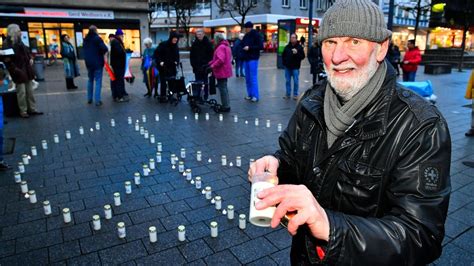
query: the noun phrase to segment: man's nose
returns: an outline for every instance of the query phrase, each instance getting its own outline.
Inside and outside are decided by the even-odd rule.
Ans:
[[[331,57],[332,62],[334,65],[338,65],[344,62],[349,59],[348,54],[346,50],[347,48],[342,44],[337,44],[333,52],[332,59]]]

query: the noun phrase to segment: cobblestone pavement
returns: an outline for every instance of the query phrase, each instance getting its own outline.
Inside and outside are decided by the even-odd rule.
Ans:
[[[46,79],[35,93],[39,108],[45,115],[27,119],[9,118],[3,136],[16,139],[14,153],[4,158],[16,167],[23,154],[29,154],[31,145],[38,147],[38,155],[32,158],[22,179],[27,181],[29,189],[35,190],[38,202],[34,205],[20,193],[20,185],[14,182],[13,172],[0,173],[0,265],[24,264],[155,264],[164,263],[202,265],[237,265],[242,264],[265,265],[288,265],[291,239],[284,228],[259,228],[249,224],[243,231],[238,227],[238,214],[248,214],[250,184],[246,180],[249,160],[273,152],[277,148],[278,124],[285,126],[296,104],[294,100],[284,100],[284,72],[275,68],[275,55],[264,55],[260,63],[259,77],[261,90],[261,101],[257,104],[245,102],[245,83],[243,78],[230,78],[229,85],[232,111],[220,121],[218,115],[205,106],[197,121],[185,100],[176,106],[141,97],[145,92],[136,61],[132,65],[137,78],[135,84],[126,86],[132,100],[127,103],[112,103],[108,78],[103,81],[103,106],[87,105],[85,96],[86,72],[76,81],[81,89],[74,91],[66,91],[61,64],[46,68]],[[474,187],[474,170],[461,164],[463,160],[474,160],[473,139],[463,137],[469,126],[470,109],[462,106],[471,103],[462,99],[469,72],[435,76],[423,76],[421,67],[417,80],[431,79],[439,99],[437,104],[449,122],[453,143],[452,165],[451,169],[453,192],[451,199],[443,255],[436,263],[440,265],[471,265],[474,261],[474,201],[472,194]],[[211,186],[213,195],[219,195],[223,197],[222,207],[233,204],[236,218],[230,220],[181,174],[170,163],[170,154],[180,155],[180,148],[186,148],[185,167],[192,169],[192,176],[202,176],[203,186]],[[162,160],[148,177],[142,176],[140,186],[133,185],[131,194],[125,194],[124,181],[134,181],[134,173],[142,170],[142,164],[155,157],[157,147],[126,122],[129,116],[150,132],[163,145]],[[300,82],[301,90],[308,88],[310,78],[308,66],[305,62],[301,71]],[[94,214],[100,214],[102,227],[100,231],[93,231],[92,218]],[[186,241],[178,242],[177,225],[186,225]],[[117,222],[125,222],[126,239],[117,238]],[[158,242],[150,243],[148,233],[149,226],[156,226]],[[105,220],[103,208],[104,204],[112,204],[113,219]],[[62,208],[70,208],[73,220],[67,224],[63,222]],[[50,200],[53,214],[45,217],[42,204],[43,200]],[[210,237],[210,221],[218,221],[218,238]],[[121,206],[114,206],[114,191],[121,194]],[[221,155],[227,155],[227,166],[221,166]],[[236,156],[242,156],[242,167],[236,167]],[[48,150],[42,150],[41,140],[48,141]],[[202,151],[202,161],[196,161],[196,151]],[[71,140],[65,138],[65,130],[71,130]],[[187,66],[184,74],[189,79],[192,74]],[[53,134],[59,134],[59,143],[54,143]],[[81,126],[85,129],[84,135],[78,134]],[[116,127],[111,127],[111,119],[115,119]],[[147,121],[142,123],[142,115],[146,115]],[[100,130],[96,130],[96,122],[100,122]],[[259,118],[259,126],[255,125],[255,118]],[[173,113],[173,120],[169,120],[169,113]],[[205,120],[205,113],[209,113],[209,120]],[[159,121],[155,121],[155,114],[159,114]],[[238,115],[238,122],[234,122],[234,115]]]

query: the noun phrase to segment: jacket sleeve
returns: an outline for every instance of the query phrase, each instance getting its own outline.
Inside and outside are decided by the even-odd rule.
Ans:
[[[299,60],[303,60],[305,57],[305,53],[303,48],[300,44],[300,46],[298,46],[298,54],[297,52],[299,59]]]
[[[98,38],[99,45],[99,49],[102,55],[104,55],[108,52],[108,48],[107,47],[100,37],[96,37]]]
[[[219,47],[215,52],[216,56],[215,57],[210,63],[211,68],[213,68],[213,69],[221,67],[223,64],[224,66],[225,58],[226,58],[224,49],[221,48],[223,47]]]
[[[285,47],[282,54],[282,65],[286,67],[287,65],[288,57],[287,59],[288,55],[289,48],[290,47],[286,46]]]
[[[413,52],[413,57],[408,60],[410,64],[419,64],[421,61],[421,55],[419,51]]]
[[[446,123],[442,118],[431,118],[412,129],[395,157],[395,162],[388,174],[389,179],[385,187],[386,209],[391,210],[376,218],[368,218],[352,215],[348,215],[336,211],[326,210],[330,224],[330,234],[323,263],[333,264],[374,265],[423,265],[433,261],[441,255],[441,245],[444,235],[444,225],[447,213],[450,192],[451,188],[449,174],[450,170],[451,150],[450,138]],[[313,252],[316,240],[307,234],[306,239],[307,249]],[[312,262],[319,262],[319,258],[314,251],[309,257]]]
[[[195,45],[194,46],[194,42],[191,48],[190,55],[190,63],[193,69],[199,66],[196,65],[196,53],[198,52]]]

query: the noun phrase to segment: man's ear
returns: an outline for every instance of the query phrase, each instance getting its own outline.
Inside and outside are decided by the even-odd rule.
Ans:
[[[390,40],[388,39],[381,43],[381,47],[377,53],[376,58],[378,62],[382,62],[385,58],[388,51]]]

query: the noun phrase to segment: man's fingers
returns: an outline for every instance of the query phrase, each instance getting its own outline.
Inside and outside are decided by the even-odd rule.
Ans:
[[[302,225],[305,224],[308,219],[308,214],[304,209],[300,211],[289,220],[288,224],[287,229],[291,235],[295,235],[297,233],[297,229]]]

